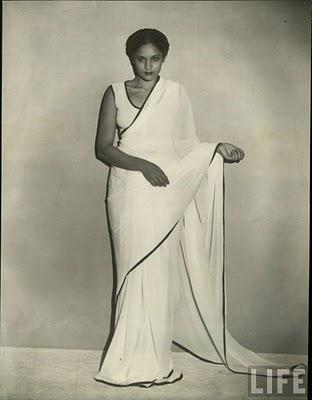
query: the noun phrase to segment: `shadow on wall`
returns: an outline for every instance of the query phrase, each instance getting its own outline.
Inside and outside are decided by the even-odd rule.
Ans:
[[[5,329],[2,340],[6,345],[43,346],[76,348],[78,342],[82,348],[89,348],[91,343],[99,343],[99,330],[102,326],[102,342],[106,334],[109,311],[107,300],[110,296],[112,277],[109,239],[106,224],[105,206],[106,180],[108,168],[94,157],[94,142],[99,104],[93,100],[90,115],[77,108],[76,96],[86,98],[99,92],[98,82],[102,80],[98,77],[88,81],[81,81],[82,85],[62,97],[61,105],[56,103],[45,109],[43,115],[39,115],[36,131],[32,131],[32,138],[21,135],[14,145],[16,156],[11,158],[7,151],[6,170],[4,182],[6,197],[3,204],[4,224],[3,258],[4,274],[3,292]],[[98,303],[103,315],[96,315],[90,305]]]

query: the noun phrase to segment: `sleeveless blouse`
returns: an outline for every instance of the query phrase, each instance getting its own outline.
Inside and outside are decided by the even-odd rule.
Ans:
[[[125,82],[121,80],[120,82],[116,82],[111,85],[114,94],[115,102],[117,110],[116,122],[117,122],[118,133],[122,132],[126,128],[131,124],[137,114],[140,110],[140,108],[133,105],[130,100],[126,91]]]

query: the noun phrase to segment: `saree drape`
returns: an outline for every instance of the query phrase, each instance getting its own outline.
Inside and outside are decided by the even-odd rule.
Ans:
[[[159,165],[168,176],[169,184],[165,187],[152,186],[141,172],[127,170],[112,166],[109,174],[106,201],[110,224],[117,268],[117,286],[115,298],[115,311],[114,332],[106,354],[95,380],[119,386],[135,385],[147,387],[159,384],[172,383],[182,378],[183,374],[172,363],[171,348],[172,342],[204,361],[223,365],[233,372],[248,374],[248,366],[258,365],[258,373],[266,374],[265,366],[276,365],[241,345],[232,337],[226,325],[226,273],[224,259],[225,246],[224,235],[224,160],[216,151],[217,143],[201,142],[197,136],[190,102],[183,86],[175,82],[159,77],[143,106],[129,126],[120,133],[118,148],[127,154],[146,159]]]

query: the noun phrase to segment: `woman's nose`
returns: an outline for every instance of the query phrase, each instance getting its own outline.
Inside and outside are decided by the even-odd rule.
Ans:
[[[148,60],[146,60],[145,65],[145,69],[147,70],[151,69],[151,62]]]

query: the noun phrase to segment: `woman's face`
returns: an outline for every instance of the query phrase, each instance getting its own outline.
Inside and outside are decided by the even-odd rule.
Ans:
[[[162,63],[164,62],[164,58],[162,54],[156,46],[150,43],[141,46],[136,52],[134,56],[132,64],[134,69],[135,74],[145,81],[151,81],[157,77],[162,67]]]

